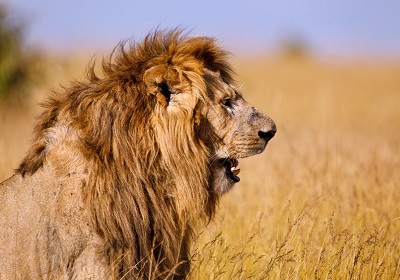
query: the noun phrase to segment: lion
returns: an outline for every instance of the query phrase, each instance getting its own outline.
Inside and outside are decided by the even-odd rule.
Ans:
[[[150,32],[142,42],[120,43],[108,58],[103,59],[101,76],[95,73],[93,60],[89,65],[86,79],[54,92],[47,100],[34,131],[33,143],[15,174],[0,185],[0,279],[184,279],[190,270],[190,247],[196,231],[212,219],[221,196],[239,182],[239,159],[261,153],[276,132],[276,124],[244,100],[241,92],[235,84],[232,68],[228,62],[228,53],[219,46],[214,38],[198,36],[191,37],[176,29]]]

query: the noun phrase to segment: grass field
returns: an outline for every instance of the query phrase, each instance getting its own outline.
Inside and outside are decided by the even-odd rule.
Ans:
[[[390,62],[337,61],[324,63],[305,58],[293,59],[259,57],[255,58],[235,58],[234,63],[238,83],[243,86],[246,99],[275,120],[279,131],[263,154],[240,161],[241,181],[235,188],[223,197],[218,214],[197,239],[193,249],[192,279],[400,279],[400,63]],[[13,169],[17,167],[29,145],[34,115],[40,110],[34,103],[43,98],[50,87],[56,87],[62,81],[82,75],[84,64],[78,63],[53,62],[48,66],[51,70],[50,82],[36,90],[32,102],[21,109],[0,107],[0,181],[11,175]]]

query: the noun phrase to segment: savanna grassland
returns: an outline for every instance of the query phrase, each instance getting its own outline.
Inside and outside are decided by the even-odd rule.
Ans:
[[[318,62],[312,59],[299,57],[292,59],[266,56],[246,59],[238,57],[234,59],[237,81],[242,87],[246,99],[275,120],[279,130],[262,155],[240,160],[241,182],[222,199],[218,213],[197,239],[193,249],[192,279],[400,279],[400,62],[342,61]],[[37,105],[50,90],[69,80],[82,77],[87,58],[78,60],[48,60],[46,83],[32,89],[33,94],[24,105],[0,105],[0,181],[10,176],[21,160],[30,143],[34,118],[41,110]]]

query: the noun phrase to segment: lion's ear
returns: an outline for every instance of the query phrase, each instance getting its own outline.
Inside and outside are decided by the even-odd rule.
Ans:
[[[144,72],[143,80],[147,88],[147,92],[156,96],[158,101],[164,106],[167,106],[170,100],[171,92],[169,88],[167,79],[168,75],[168,66],[164,65],[157,65],[159,66],[154,66]]]

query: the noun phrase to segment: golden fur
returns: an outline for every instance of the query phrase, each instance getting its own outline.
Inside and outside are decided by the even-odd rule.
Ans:
[[[234,85],[231,68],[227,62],[227,54],[209,37],[187,37],[177,30],[167,32],[157,31],[147,36],[142,43],[133,44],[127,49],[122,43],[103,64],[103,75],[99,78],[94,71],[94,64],[90,67],[87,81],[76,83],[60,92],[55,92],[48,101],[36,127],[34,142],[15,175],[0,186],[0,201],[4,209],[0,211],[0,249],[5,250],[0,259],[0,277],[59,279],[147,278],[184,278],[189,270],[189,253],[191,237],[197,226],[212,218],[220,195],[231,188],[238,179],[226,170],[232,160],[261,152],[276,130],[274,122],[246,103]]]

